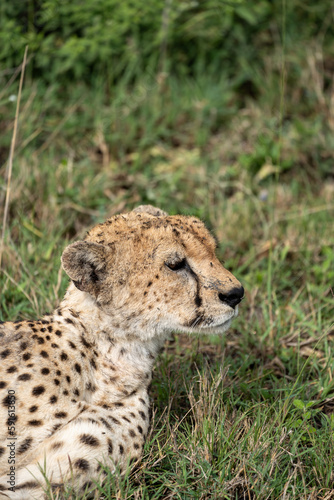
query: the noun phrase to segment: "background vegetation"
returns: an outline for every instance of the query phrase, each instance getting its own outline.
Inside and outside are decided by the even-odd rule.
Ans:
[[[56,307],[68,283],[60,268],[60,254],[67,243],[84,235],[86,228],[107,217],[141,203],[153,203],[172,213],[192,213],[204,219],[220,240],[219,255],[244,285],[247,295],[232,329],[224,338],[176,336],[157,363],[152,392],[154,403],[153,425],[142,464],[123,480],[110,476],[97,495],[122,499],[329,499],[334,497],[333,336],[334,93],[334,22],[332,1],[262,0],[257,2],[206,0],[148,0],[144,2],[105,0],[2,0],[0,8],[0,221],[7,189],[8,155],[13,128],[20,68],[26,43],[30,46],[22,99],[0,279],[0,320],[35,317]]]

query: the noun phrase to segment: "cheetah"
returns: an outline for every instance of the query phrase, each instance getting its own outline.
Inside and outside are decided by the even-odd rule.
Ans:
[[[143,205],[128,213],[114,216],[90,230],[84,240],[73,243],[66,247],[62,255],[62,266],[71,281],[63,300],[54,312],[37,321],[6,322],[0,325],[1,392],[0,415],[0,498],[21,499],[45,499],[47,491],[59,492],[67,484],[78,494],[85,492],[94,496],[94,481],[102,481],[103,465],[114,473],[124,473],[129,464],[139,461],[149,426],[149,388],[154,360],[171,332],[224,333],[238,312],[238,306],[244,295],[244,289],[236,278],[222,266],[215,255],[215,241],[200,219],[190,216],[171,216],[156,207]]]

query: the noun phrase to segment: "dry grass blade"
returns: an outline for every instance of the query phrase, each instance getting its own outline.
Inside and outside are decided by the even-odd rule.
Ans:
[[[26,46],[23,60],[17,101],[15,116],[13,132],[8,163],[8,171],[7,184],[5,204],[4,210],[3,221],[2,234],[0,244],[0,270],[2,266],[2,259],[4,244],[6,224],[8,216],[9,205],[11,184],[12,169],[14,153],[17,132],[19,111],[25,70],[27,59],[28,46]]]

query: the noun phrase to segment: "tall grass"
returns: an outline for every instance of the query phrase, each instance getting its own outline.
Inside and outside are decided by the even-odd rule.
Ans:
[[[98,74],[90,87],[78,81],[66,89],[28,79],[23,90],[16,151],[13,163],[7,237],[3,249],[3,269],[0,275],[0,320],[36,317],[56,306],[64,293],[68,281],[60,269],[60,254],[67,243],[83,236],[87,228],[106,217],[141,203],[153,203],[172,213],[192,213],[203,218],[219,239],[218,255],[242,282],[247,293],[238,318],[225,337],[194,337],[178,335],[168,343],[156,366],[152,388],[153,420],[142,463],[124,478],[109,475],[97,488],[97,497],[128,499],[212,499],[333,499],[333,442],[333,290],[334,272],[333,239],[333,102],[321,61],[321,45],[315,43],[315,49],[285,53],[286,86],[282,105],[281,66],[281,47],[279,43],[269,59],[263,52],[263,71],[253,76],[259,90],[255,98],[241,94],[235,81],[227,81],[223,75],[200,69],[191,77],[153,70],[125,75],[108,88]],[[1,94],[0,111],[3,119],[0,154],[5,164],[12,134],[17,80]],[[0,188],[1,218],[6,194],[6,180],[2,174]],[[301,68],[298,80],[292,74],[296,67]]]

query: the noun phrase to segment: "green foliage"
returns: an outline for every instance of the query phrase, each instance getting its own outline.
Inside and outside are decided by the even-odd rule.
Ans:
[[[331,2],[327,0],[317,4],[296,0],[287,3],[284,13],[282,0],[253,2],[238,0],[227,2],[220,0],[181,0],[177,2],[166,0],[148,0],[144,2],[108,0],[63,0],[19,1],[3,0],[0,9],[0,61],[3,67],[10,68],[20,64],[24,47],[28,43],[30,55],[34,57],[30,63],[31,71],[48,83],[73,79],[91,82],[92,74],[102,74],[108,85],[126,71],[139,67],[148,68],[150,64],[159,64],[178,74],[194,74],[195,69],[214,67],[216,72],[224,73],[226,78],[233,78],[236,86],[249,93],[262,92],[261,73],[264,69],[263,55],[269,56],[276,46],[283,26],[285,49],[300,47],[307,38],[322,36],[325,50],[332,50],[334,34],[333,25],[325,22],[331,16]],[[290,76],[298,79],[299,68],[295,67]]]

